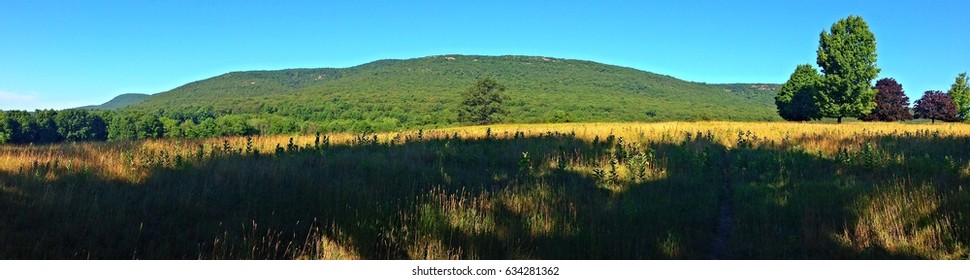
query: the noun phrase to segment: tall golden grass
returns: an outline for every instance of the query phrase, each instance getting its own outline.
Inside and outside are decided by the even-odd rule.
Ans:
[[[839,124],[708,122],[643,123],[510,124],[370,134],[287,135],[188,140],[183,139],[28,146],[0,146],[0,209],[9,213],[0,237],[30,244],[0,247],[0,258],[234,258],[347,259],[370,258],[457,259],[482,258],[706,258],[710,253],[710,243],[721,235],[716,228],[719,204],[730,203],[732,228],[727,258],[902,258],[959,259],[968,257],[970,198],[966,190],[970,167],[970,124],[845,123]],[[641,177],[630,163],[635,153],[643,156],[646,166]],[[119,250],[100,252],[93,244],[114,244],[113,239],[124,239]],[[144,247],[150,242],[179,245],[172,252]],[[63,230],[81,230],[79,236],[109,241],[76,240]],[[65,225],[74,221],[96,223],[108,219],[105,225]],[[146,221],[156,211],[163,217],[157,223]],[[148,234],[134,223],[153,224]],[[731,186],[726,197],[720,192],[724,184]],[[54,226],[32,226],[46,222],[49,218]]]

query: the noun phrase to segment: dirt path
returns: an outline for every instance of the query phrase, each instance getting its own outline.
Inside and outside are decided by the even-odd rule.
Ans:
[[[730,258],[729,254],[729,244],[733,230],[733,219],[732,210],[733,206],[730,170],[730,165],[726,165],[722,167],[723,169],[723,181],[721,187],[721,191],[719,199],[719,211],[717,221],[716,234],[712,243],[709,259],[717,260]]]

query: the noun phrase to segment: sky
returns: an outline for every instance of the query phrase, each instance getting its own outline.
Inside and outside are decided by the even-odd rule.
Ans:
[[[195,81],[233,71],[331,67],[348,67],[386,58],[404,59],[447,54],[502,55],[530,55],[587,60],[639,69],[697,82],[716,83],[754,82],[761,83],[784,83],[798,64],[815,64],[819,34],[841,18],[857,14],[865,19],[876,38],[880,77],[892,77],[900,83],[913,102],[927,90],[948,90],[958,73],[970,71],[970,16],[970,1],[504,1],[347,1],[91,0],[0,0],[0,109],[60,109],[103,103],[122,93],[158,93]]]

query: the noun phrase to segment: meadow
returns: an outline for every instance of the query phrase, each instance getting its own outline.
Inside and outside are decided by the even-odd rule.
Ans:
[[[816,124],[756,122],[666,122],[499,125],[383,133],[179,139],[0,147],[0,259],[968,259],[970,251],[970,125],[877,123]]]

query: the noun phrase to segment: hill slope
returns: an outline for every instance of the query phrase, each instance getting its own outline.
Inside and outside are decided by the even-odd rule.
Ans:
[[[132,108],[156,111],[189,113],[210,109],[217,114],[272,114],[314,122],[354,122],[362,120],[395,124],[404,127],[455,123],[461,94],[479,78],[488,76],[507,86],[508,122],[587,121],[639,121],[712,119],[727,120],[778,120],[773,103],[768,101],[775,93],[765,90],[738,91],[745,85],[714,85],[689,82],[640,70],[586,61],[525,56],[482,56],[446,55],[403,60],[382,60],[347,68],[293,69],[286,70],[234,72],[187,84],[169,91],[153,95]]]
[[[146,94],[134,93],[125,93],[117,96],[105,103],[100,105],[93,105],[81,107],[77,109],[93,109],[110,110],[124,108],[131,105],[139,102],[145,99],[151,95]]]
[[[775,99],[774,99],[782,85],[778,84],[752,83],[736,83],[732,84],[712,84],[715,86],[735,94],[770,106],[774,108],[775,106]]]

